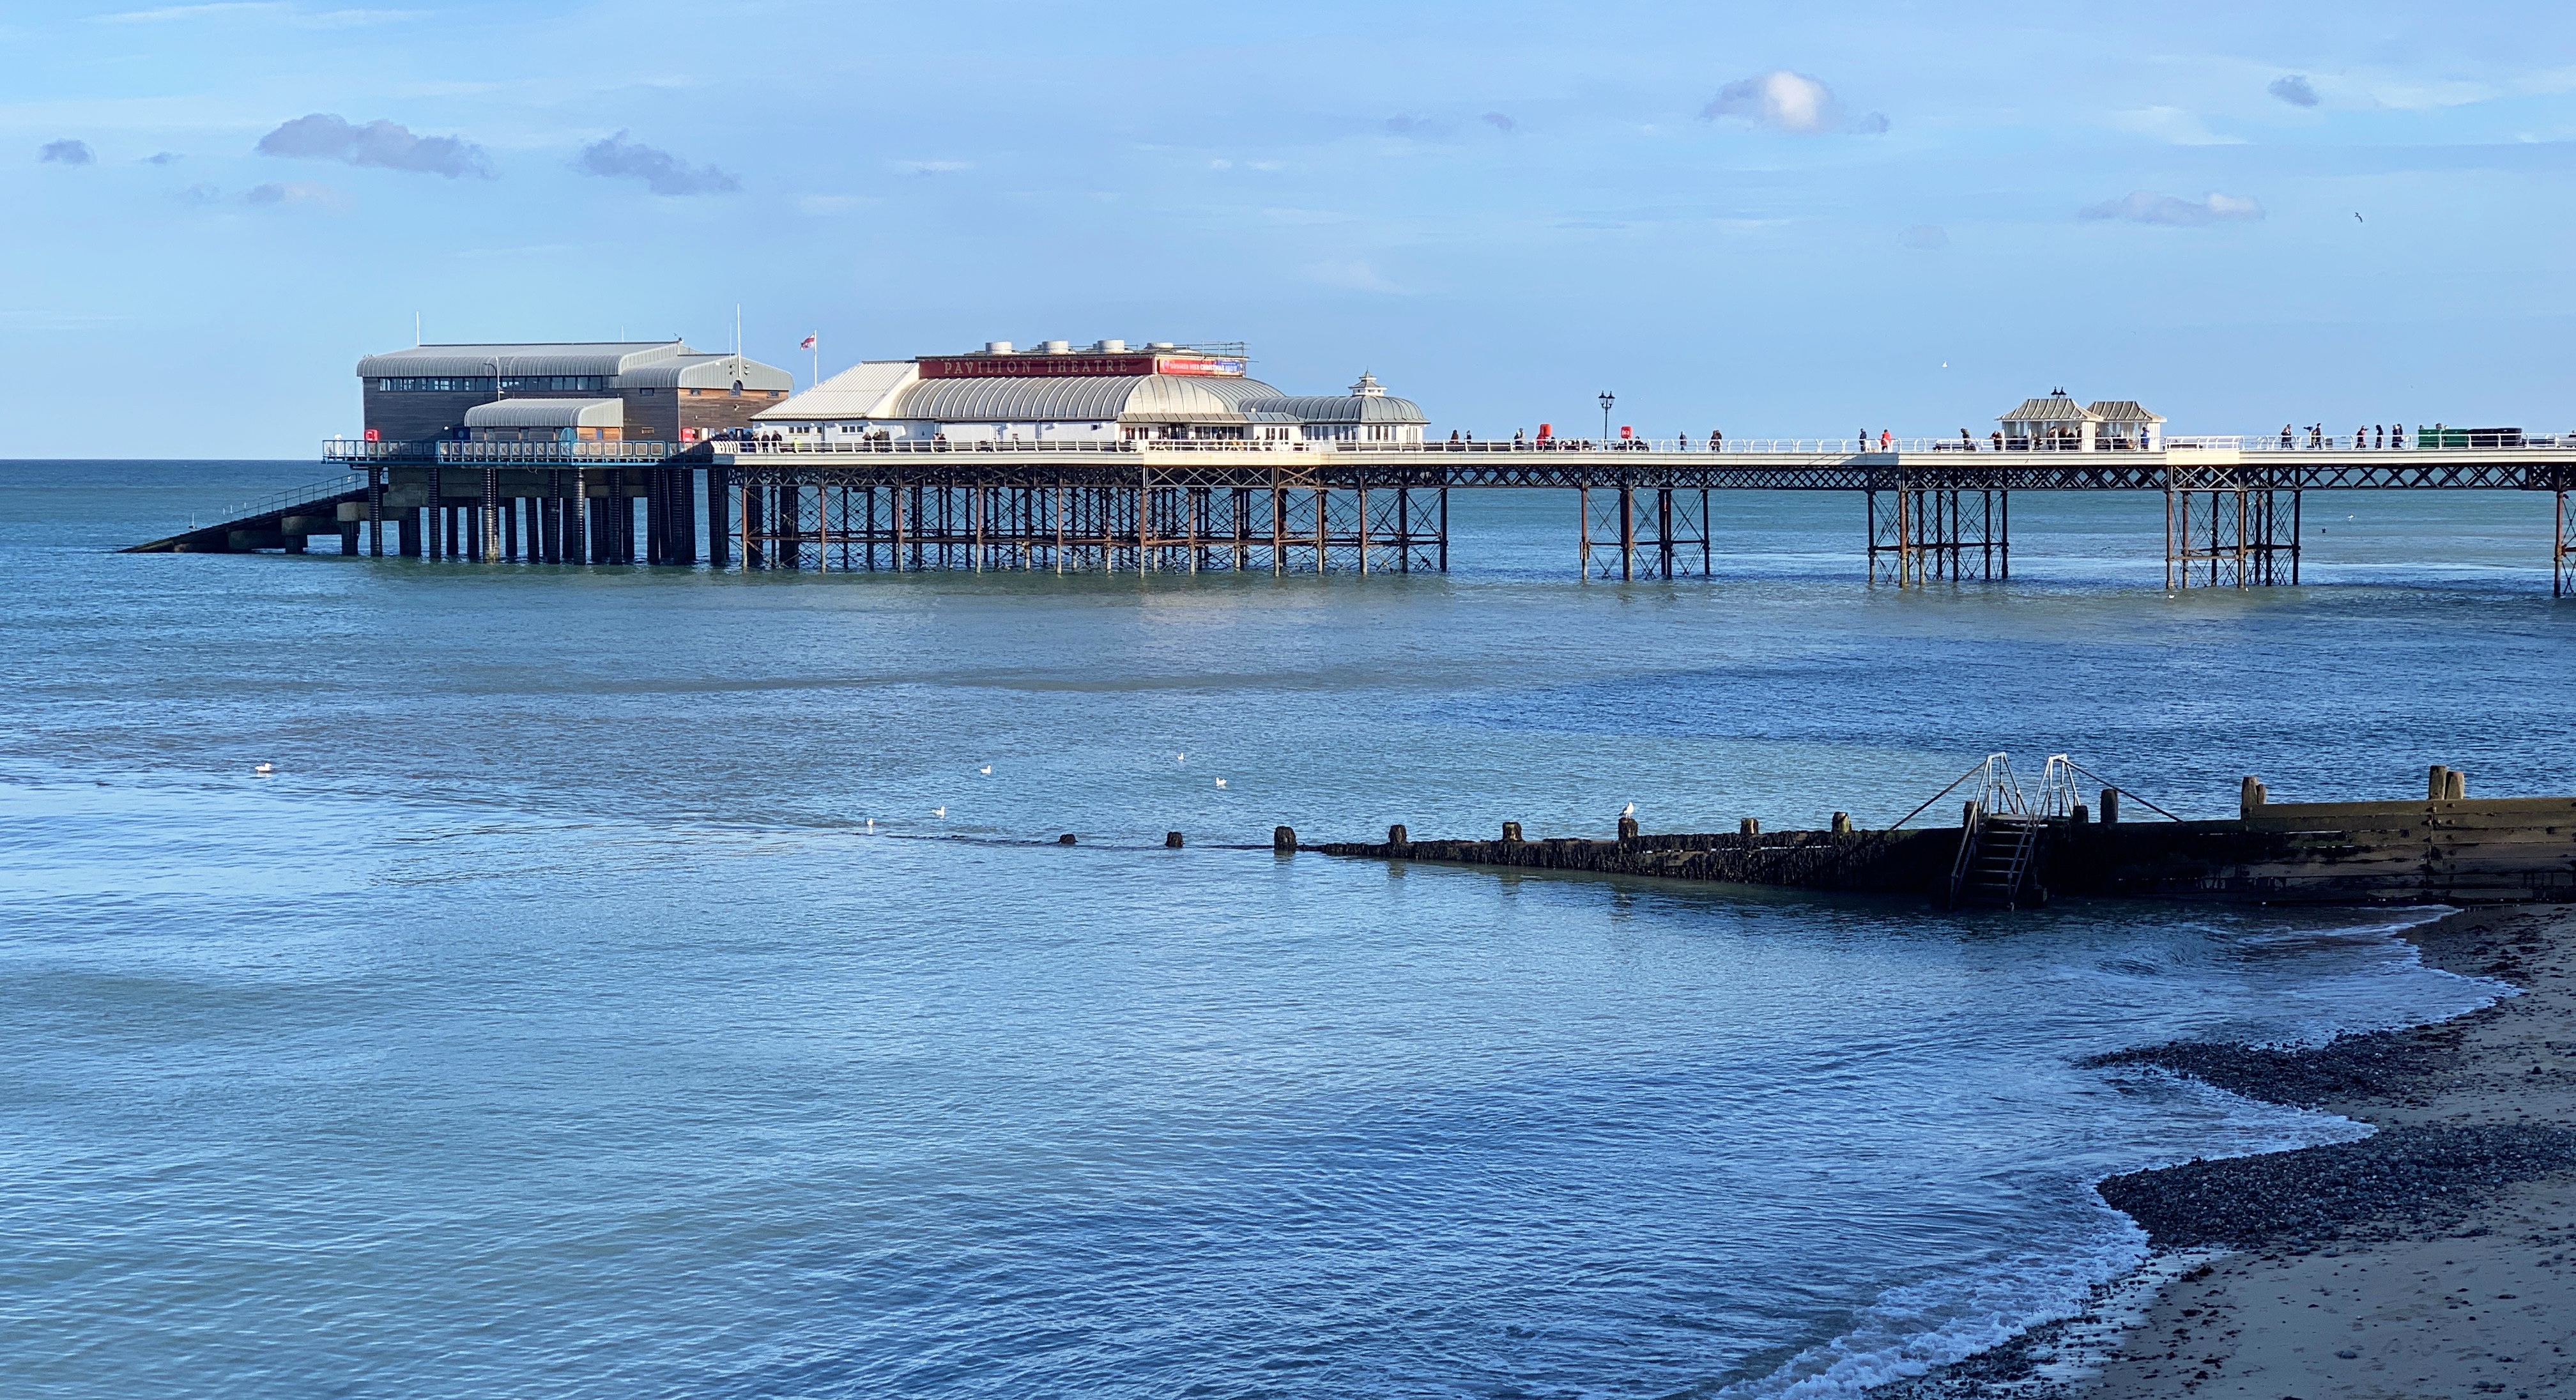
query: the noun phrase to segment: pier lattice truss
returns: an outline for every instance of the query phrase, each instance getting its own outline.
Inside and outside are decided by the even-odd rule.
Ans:
[[[829,473],[753,469],[733,471],[720,498],[733,514],[731,524],[710,517],[746,569],[811,568],[828,571],[967,570],[1073,572],[1405,572],[1447,569],[1448,493],[1439,487],[1358,485],[1338,490],[1316,481],[1277,477],[1262,485],[1208,483],[1193,472],[1145,472],[1107,481],[1091,475],[991,482],[889,482],[834,480]]]
[[[1863,496],[1867,578],[1902,588],[2011,577],[2010,496],[2017,491],[2137,491],[2164,496],[2166,587],[2258,587],[2299,583],[2304,493],[2323,490],[2512,490],[2553,495],[2552,592],[2576,598],[2576,439],[2565,445],[2380,449],[2331,447],[1989,452],[1922,443],[1872,453],[1819,442],[1617,448],[1503,443],[1373,445],[1317,451],[1208,443],[773,444],[533,443],[332,443],[327,455],[351,470],[334,481],[227,512],[224,520],[135,547],[136,552],[303,550],[312,535],[337,535],[345,553],[395,554],[434,559],[834,570],[1437,572],[1450,565],[1449,493],[1469,489],[1556,490],[1573,497],[1577,578],[1616,580],[1710,578],[1719,566],[1717,491],[1827,491]]]

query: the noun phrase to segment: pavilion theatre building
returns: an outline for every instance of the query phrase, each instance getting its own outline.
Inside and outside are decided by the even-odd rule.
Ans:
[[[416,442],[454,440],[695,442],[750,425],[757,413],[784,403],[794,387],[789,372],[734,354],[704,354],[677,340],[656,342],[422,345],[360,360],[365,433],[369,441]]]
[[[981,352],[862,363],[753,416],[752,434],[784,441],[1025,442],[1232,441],[1286,445],[1421,443],[1427,421],[1413,401],[1392,396],[1366,373],[1345,395],[1292,396],[1247,375],[1243,347],[1099,341],[1084,347],[1053,340],[1022,350],[1007,342],[989,342]]]

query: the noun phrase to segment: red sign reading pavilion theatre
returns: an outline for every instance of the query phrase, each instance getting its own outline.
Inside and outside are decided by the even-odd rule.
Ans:
[[[1040,352],[921,357],[918,362],[922,379],[1007,377],[1132,376],[1158,374],[1180,376],[1242,376],[1247,370],[1243,359],[1195,354],[1152,353],[1130,354]]]

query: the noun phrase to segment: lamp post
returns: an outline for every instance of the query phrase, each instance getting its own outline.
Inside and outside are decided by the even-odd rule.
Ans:
[[[1615,397],[1611,392],[1604,391],[1597,397],[1604,416],[1603,442],[1606,446],[1610,439],[1610,419]]]

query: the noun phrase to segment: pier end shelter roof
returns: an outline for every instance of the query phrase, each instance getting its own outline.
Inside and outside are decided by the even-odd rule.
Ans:
[[[2088,409],[2077,404],[2061,389],[2054,391],[2048,396],[2027,399],[2017,408],[1997,417],[1997,422],[2008,424],[2078,425],[2100,419]]]
[[[2108,424],[2160,424],[2167,421],[2164,416],[2147,411],[2137,400],[2102,400],[2089,403],[2086,411],[2099,421]]]

